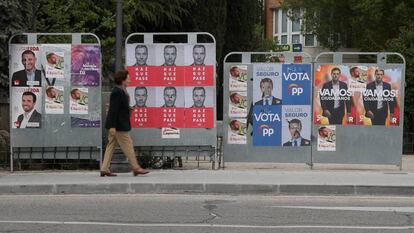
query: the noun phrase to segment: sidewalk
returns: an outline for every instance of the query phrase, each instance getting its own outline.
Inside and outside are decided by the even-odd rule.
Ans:
[[[357,167],[353,165],[317,165],[313,171],[305,165],[286,165],[280,164],[261,167],[243,164],[226,164],[226,170],[155,170],[144,176],[133,177],[131,173],[119,173],[117,177],[99,177],[99,171],[29,172],[0,173],[0,195],[11,194],[128,194],[132,193],[183,194],[229,194],[233,195],[244,194],[283,195],[385,195],[414,196],[414,156],[404,156],[402,171],[397,166],[361,165]]]

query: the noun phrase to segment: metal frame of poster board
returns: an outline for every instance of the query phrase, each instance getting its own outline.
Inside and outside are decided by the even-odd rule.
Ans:
[[[314,69],[314,78],[316,74],[316,71],[320,65],[344,65],[349,67],[354,66],[374,66],[384,70],[391,69],[401,69],[400,102],[400,122],[398,126],[391,126],[371,125],[367,126],[361,125],[336,125],[336,151],[318,151],[317,143],[318,139],[318,129],[320,125],[313,124],[313,134],[316,140],[313,141],[313,149],[312,163],[319,163],[357,164],[371,164],[396,165],[401,167],[403,135],[404,96],[405,78],[405,59],[401,54],[384,52],[385,53],[367,52],[325,52],[320,54],[315,58]],[[367,57],[376,58],[376,62],[368,63],[360,63],[356,62],[361,55],[362,58]],[[387,60],[391,57],[398,58],[402,63],[388,63]]]
[[[50,160],[54,163],[65,160],[65,162],[79,160],[89,160],[89,164],[92,160],[100,161],[102,154],[102,137],[101,100],[101,79],[102,58],[100,50],[99,53],[99,84],[87,88],[93,91],[88,91],[88,102],[94,102],[98,103],[93,109],[89,109],[88,116],[95,114],[93,118],[100,121],[100,127],[80,128],[71,128],[71,114],[69,114],[69,101],[64,102],[63,110],[64,114],[45,114],[44,95],[40,98],[42,105],[41,128],[21,129],[13,128],[12,107],[12,100],[10,103],[10,111],[11,127],[10,131],[11,137],[11,171],[13,171],[13,163],[14,159],[20,160],[39,161]],[[100,40],[95,34],[89,33],[20,33],[12,36],[9,40],[9,58],[12,58],[10,47],[16,45],[27,46],[32,45],[56,47],[64,45],[69,47],[69,51],[62,49],[61,53],[66,57],[71,58],[71,53],[70,46],[74,44],[100,46]],[[71,59],[64,66],[64,80],[56,80],[51,85],[64,87],[64,99],[69,100],[70,96],[71,80]],[[71,43],[56,43],[38,44],[38,36],[71,39]],[[26,37],[26,43],[13,43],[13,39],[17,37]],[[96,39],[96,42],[90,43],[82,43],[82,37],[89,38],[87,40]],[[46,83],[43,71],[41,77],[42,81],[41,88],[46,89]],[[14,96],[12,84],[10,80],[9,91],[10,97]],[[36,68],[40,68],[41,61],[38,57]],[[9,66],[9,72],[12,72],[12,62],[10,59]]]
[[[230,84],[230,67],[236,65],[245,65],[247,69],[247,89],[248,111],[253,105],[253,66],[256,64],[270,63],[277,64],[309,64],[312,73],[312,58],[309,54],[302,52],[231,52],[224,57],[223,68],[223,117],[223,122],[222,127],[223,137],[222,141],[223,149],[222,167],[224,167],[224,162],[264,162],[287,163],[302,163],[311,164],[311,146],[294,147],[272,146],[253,146],[252,127],[251,125],[248,126],[246,144],[228,144],[228,130],[230,119],[229,112]],[[285,59],[281,62],[275,62],[282,57]],[[310,103],[309,107],[311,108],[311,93],[309,93]],[[299,56],[301,62],[296,61]],[[275,61],[271,59],[276,58]]]
[[[187,147],[181,149],[174,153],[175,156],[184,156],[191,155],[191,152],[203,150],[204,152],[206,146],[210,147],[210,157],[214,154],[217,143],[216,114],[217,114],[216,105],[216,54],[215,56],[216,42],[214,36],[209,33],[203,32],[198,32],[196,33],[133,33],[127,36],[125,43],[125,49],[127,50],[128,45],[136,43],[145,45],[149,47],[156,47],[157,44],[161,44],[182,45],[180,46],[191,45],[201,43],[207,45],[212,45],[214,48],[214,58],[210,57],[214,60],[214,82],[212,86],[213,92],[213,101],[214,117],[213,128],[180,128],[180,137],[172,139],[168,138],[162,138],[162,128],[132,128],[130,133],[134,142],[134,146],[141,147],[145,147],[152,146],[156,150],[163,150],[155,147],[172,147],[170,146]],[[128,54],[126,50],[125,55],[125,62],[127,65],[127,58]],[[148,53],[155,52],[148,49]],[[182,57],[183,61],[186,58]]]

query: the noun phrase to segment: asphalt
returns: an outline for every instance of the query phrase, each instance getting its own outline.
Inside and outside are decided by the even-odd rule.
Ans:
[[[130,173],[118,173],[118,177],[99,177],[99,171],[74,171],[0,172],[0,195],[10,195],[21,194],[32,195],[99,194],[134,194],[219,194],[242,195],[249,194],[272,195],[337,195],[414,196],[414,156],[404,156],[401,169],[393,165],[315,165],[313,169],[303,164],[253,164],[227,163],[225,170],[207,170],[208,164],[203,168],[187,168],[183,170],[153,170],[149,174],[135,177]]]

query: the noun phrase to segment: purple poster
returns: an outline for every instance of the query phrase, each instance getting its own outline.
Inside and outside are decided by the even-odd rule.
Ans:
[[[100,65],[101,59],[100,46],[96,45],[72,45],[71,52],[71,73],[72,85],[81,86],[99,86],[100,82]]]

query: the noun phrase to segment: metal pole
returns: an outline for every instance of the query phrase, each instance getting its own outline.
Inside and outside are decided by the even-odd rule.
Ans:
[[[116,15],[116,56],[115,67],[115,71],[121,70],[122,68],[122,28],[123,8],[123,0],[117,0]]]

